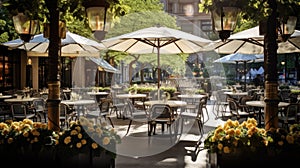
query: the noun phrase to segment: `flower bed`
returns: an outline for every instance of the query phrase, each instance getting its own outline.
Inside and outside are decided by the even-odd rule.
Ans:
[[[38,122],[33,122],[32,120],[26,119],[20,122],[7,121],[0,124],[0,156],[5,163],[5,161],[10,165],[16,162],[16,165],[20,164],[19,160],[26,165],[32,166],[32,164],[43,163],[49,166],[48,164],[60,167],[67,167],[71,165],[77,165],[81,163],[85,163],[90,165],[94,165],[94,160],[101,159],[103,160],[97,162],[97,166],[106,167],[110,167],[114,162],[115,156],[116,158],[115,149],[116,143],[120,143],[120,137],[115,133],[113,129],[104,124],[93,125],[94,122],[82,117],[79,120],[70,124],[70,129],[60,132],[55,132],[47,129],[47,124]]]
[[[223,125],[210,132],[204,142],[204,148],[207,149],[210,154],[214,154],[217,158],[217,163],[218,167],[241,167],[246,165],[249,166],[276,166],[284,163],[287,165],[293,163],[292,161],[300,157],[300,124],[293,124],[288,131],[280,128],[276,129],[272,128],[267,131],[265,129],[257,127],[257,121],[251,117],[247,120],[240,124],[236,121],[229,120]]]

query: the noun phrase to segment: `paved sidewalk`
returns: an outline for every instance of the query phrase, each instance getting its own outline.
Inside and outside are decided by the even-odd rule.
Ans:
[[[195,122],[190,131],[185,136],[180,138],[179,142],[170,148],[154,155],[146,155],[141,157],[132,155],[130,157],[127,153],[123,155],[118,153],[116,160],[116,168],[129,168],[133,167],[142,168],[150,168],[154,167],[161,168],[206,168],[210,167],[206,150],[201,150],[198,154],[195,159],[192,160],[191,151],[195,150],[195,146],[199,139],[199,131],[196,124]],[[215,120],[215,117],[212,112],[213,106],[208,104],[209,116],[209,121],[205,124],[204,129],[204,133],[206,133],[214,128],[216,125],[223,123],[219,120]],[[137,139],[129,140],[123,143],[129,143],[122,147],[122,152],[126,147],[126,150],[145,150],[143,145],[147,142],[135,141]],[[127,130],[127,125],[125,125],[124,130]],[[207,134],[204,134],[202,142]],[[130,121],[123,120],[125,123]],[[129,136],[125,138],[130,138],[132,135]]]

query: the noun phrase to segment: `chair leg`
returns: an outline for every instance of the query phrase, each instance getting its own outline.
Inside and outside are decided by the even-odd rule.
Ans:
[[[130,120],[127,130],[126,134],[125,134],[126,136],[129,132],[130,126],[131,128],[132,120]]]
[[[114,127],[113,123],[110,117],[107,117],[109,120],[113,128],[114,128]]]

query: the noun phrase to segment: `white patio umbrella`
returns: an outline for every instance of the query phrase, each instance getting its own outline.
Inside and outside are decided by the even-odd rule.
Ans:
[[[157,53],[158,75],[158,88],[160,88],[160,54],[167,54],[190,53],[194,53],[204,51],[204,47],[213,41],[197,36],[178,30],[173,29],[166,27],[154,26],[156,27],[151,27],[139,30],[129,33],[103,40],[101,41],[107,48],[111,50],[122,51],[134,54],[142,54]]]
[[[262,66],[257,70],[257,74],[263,74],[264,72],[264,68]]]
[[[99,56],[99,52],[100,50],[105,48],[106,47],[102,45],[104,44],[98,43],[98,42],[68,31],[67,33],[66,31],[66,38],[62,39],[61,40],[61,52],[62,56]],[[15,49],[15,48],[22,49],[26,50],[28,56],[48,56],[48,54],[49,40],[42,35],[44,34],[38,34],[33,37],[29,42],[23,42],[23,40],[19,39],[14,40],[3,43],[1,44],[7,46],[10,48]]]
[[[254,68],[255,69],[251,68],[249,73],[250,73],[251,76],[256,76],[258,74],[256,69]]]
[[[263,58],[263,55],[261,54],[248,54],[234,53],[222,57],[214,61],[216,63],[235,63],[236,65],[236,80],[237,78],[237,68],[239,63],[243,63],[244,65],[244,76],[246,76],[246,63],[254,60]],[[244,78],[244,90],[246,90],[246,78]]]
[[[222,54],[242,53],[243,54],[263,54],[264,50],[264,43],[263,45],[264,36],[259,34],[259,26],[254,27],[231,35],[224,43],[220,40],[218,40],[214,41],[211,45],[206,46],[206,49],[215,50],[217,53]],[[299,30],[295,30],[295,31],[287,41],[285,42],[278,43],[278,48],[277,53],[279,54],[300,52],[300,32]]]

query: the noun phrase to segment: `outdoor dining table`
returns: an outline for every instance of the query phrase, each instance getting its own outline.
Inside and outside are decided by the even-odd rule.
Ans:
[[[8,99],[14,97],[11,95],[0,95],[0,99],[3,100],[4,99]]]
[[[23,98],[9,98],[4,100],[4,102],[13,103],[27,103],[34,102],[32,101],[39,98],[36,97],[27,97]]]
[[[154,104],[166,104],[170,106],[171,108],[182,107],[186,106],[188,104],[184,101],[176,100],[166,100],[168,101],[160,100],[151,100],[149,101],[145,101],[144,103],[145,105],[150,106]]]
[[[87,99],[84,99],[80,100],[63,100],[60,102],[68,105],[72,107],[76,107],[77,116],[79,117],[84,114],[84,106],[89,105],[95,104],[97,102],[94,100]]]
[[[259,117],[258,119],[259,119],[258,123],[258,127],[259,127],[263,126],[261,124],[262,110],[265,106],[266,105],[264,101],[262,100],[255,100],[253,101],[248,101],[247,100],[246,105],[254,107],[258,107],[259,109],[258,113]],[[278,107],[279,108],[285,107],[289,105],[291,103],[285,102],[279,102]]]
[[[107,92],[87,92],[87,94],[91,96],[95,96],[97,102],[100,102],[102,98],[104,98],[108,96],[110,94]]]
[[[238,92],[225,92],[223,93],[229,96],[233,97],[237,99],[241,98],[240,97],[248,95],[248,92],[240,92],[236,91]]]
[[[187,102],[179,100],[165,100],[167,101],[163,100],[148,100],[150,101],[146,101],[145,100],[144,105],[150,107],[155,104],[166,104],[170,106],[174,111],[175,112],[177,112],[177,109],[183,107],[185,107],[187,104]]]
[[[132,104],[136,103],[135,102],[135,99],[144,98],[148,97],[147,96],[146,94],[131,94],[127,93],[129,94],[117,94],[116,97],[122,99],[131,99],[132,100]]]
[[[185,94],[183,95],[178,95],[179,98],[188,99],[200,99],[207,96],[208,95],[196,94],[188,95],[190,94]]]

